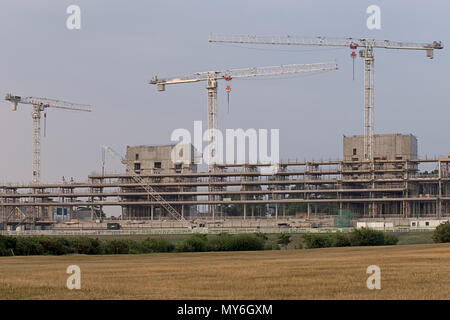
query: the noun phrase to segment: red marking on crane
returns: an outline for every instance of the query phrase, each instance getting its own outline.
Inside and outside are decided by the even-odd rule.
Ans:
[[[224,76],[224,80],[229,81],[233,80],[232,79],[232,77],[230,76]]]
[[[351,43],[350,46],[351,49],[353,50],[357,49],[358,45],[354,43]]]
[[[354,52],[352,52],[351,55],[352,58],[355,58],[356,57],[356,53]]]
[[[226,87],[226,91],[229,93],[231,91],[231,87],[229,85]]]

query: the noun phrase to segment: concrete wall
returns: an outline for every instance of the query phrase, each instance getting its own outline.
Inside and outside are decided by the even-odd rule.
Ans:
[[[178,145],[173,144],[169,145],[149,146],[127,146],[126,159],[134,168],[135,172],[141,175],[150,174],[170,174],[193,173],[197,172],[197,164],[195,164],[195,148],[190,144]],[[158,216],[163,212],[166,216],[167,212],[158,206],[125,206],[123,209],[123,216],[130,219],[149,218],[153,215]],[[189,216],[196,210],[196,205],[191,206],[174,206],[175,210],[182,215]],[[157,189],[161,191],[174,192],[181,189],[176,187],[166,187]],[[163,181],[168,183],[177,181],[177,177],[165,177]],[[184,196],[183,200],[190,201],[196,201],[196,196]],[[125,198],[132,201],[143,200],[143,197],[127,197]],[[165,200],[171,200],[178,199],[178,196],[165,196]],[[196,187],[186,187],[182,191],[196,191]],[[151,180],[157,182],[161,182],[158,177]],[[172,154],[174,155],[172,160]]]
[[[164,173],[172,173],[193,172],[197,172],[197,165],[194,164],[194,149],[192,145],[188,144],[178,147],[174,144],[172,145],[148,146],[127,146],[126,157],[127,161],[133,165],[137,165],[140,166],[140,170],[135,170],[136,172],[141,174]],[[176,157],[176,162],[172,162],[172,149],[177,148],[175,151]],[[161,168],[158,168],[157,163],[161,164]]]
[[[397,134],[382,134],[380,135],[374,135],[374,157],[380,159],[385,158],[388,160],[394,160],[399,159],[403,160],[408,159],[413,159],[417,158],[418,149],[417,138],[411,134],[407,135]],[[364,160],[364,136],[362,135],[348,137],[344,136],[343,141],[343,157],[345,161],[358,160]],[[354,155],[354,149],[356,149],[356,155]]]

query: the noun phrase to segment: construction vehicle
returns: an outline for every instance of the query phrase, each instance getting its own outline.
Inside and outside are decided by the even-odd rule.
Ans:
[[[121,229],[121,225],[118,223],[107,223],[107,230],[119,230]]]

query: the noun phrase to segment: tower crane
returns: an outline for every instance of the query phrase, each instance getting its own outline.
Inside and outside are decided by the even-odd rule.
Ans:
[[[12,111],[16,111],[18,104],[27,104],[33,106],[32,118],[33,120],[33,169],[32,184],[40,184],[40,155],[41,125],[40,123],[41,119],[41,112],[47,112],[46,111],[47,108],[55,108],[69,110],[91,112],[90,106],[86,105],[73,103],[64,101],[46,98],[16,96],[9,93],[5,96],[5,100],[10,101]],[[44,118],[47,115],[44,113]]]
[[[393,49],[416,50],[424,50],[428,58],[433,59],[434,49],[442,49],[444,45],[439,41],[434,41],[431,43],[412,43],[377,39],[363,38],[318,37],[288,36],[290,35],[280,36],[224,35],[210,35],[209,42],[223,43],[246,44],[283,45],[323,46],[338,47],[348,47],[353,50],[360,48],[359,54],[364,60],[365,69],[364,88],[364,160],[373,160],[374,136],[374,122],[373,118],[374,108],[374,48]],[[352,52],[352,58],[356,54]]]
[[[206,86],[208,94],[208,132],[218,128],[217,107],[217,96],[218,80],[222,80],[229,81],[238,78],[245,78],[265,76],[274,76],[290,74],[338,70],[337,64],[332,62],[321,62],[323,63],[301,64],[296,64],[276,66],[272,66],[248,68],[232,69],[217,71],[198,72],[190,75],[161,79],[156,76],[151,79],[150,84],[157,85],[157,91],[165,91],[165,85],[206,81]],[[208,156],[210,160],[210,171],[214,166],[216,162],[216,153],[217,145],[210,135],[209,140],[211,144],[210,152]]]

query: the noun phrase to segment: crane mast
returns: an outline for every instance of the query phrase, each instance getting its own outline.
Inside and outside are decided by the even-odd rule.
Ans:
[[[90,106],[86,105],[73,103],[60,100],[46,98],[32,97],[27,97],[23,98],[20,96],[15,96],[8,93],[5,98],[5,100],[10,101],[12,111],[16,111],[19,103],[22,104],[32,105],[33,107],[32,117],[33,121],[33,157],[32,166],[33,170],[32,181],[33,184],[40,184],[41,168],[40,158],[41,150],[41,112],[45,112],[47,108],[56,108],[68,110],[91,112]]]
[[[41,129],[40,124],[41,116],[41,112],[37,106],[33,106],[34,108],[32,115],[33,123],[33,150],[32,155],[33,153],[32,168],[33,169],[32,182],[34,184],[40,184],[40,174],[41,170],[40,161],[41,148],[40,143],[41,145],[40,139],[41,133],[40,135]]]
[[[364,60],[364,69],[365,73],[364,78],[364,159],[373,161],[374,155],[374,57],[374,48],[393,49],[416,50],[424,50],[428,58],[433,59],[435,49],[442,49],[444,45],[439,41],[434,41],[431,43],[415,43],[395,41],[379,39],[361,38],[323,37],[314,37],[292,36],[287,35],[283,36],[237,35],[211,35],[208,42],[225,43],[279,45],[327,46],[334,47],[349,47],[353,49],[362,48],[359,53]]]
[[[218,80],[224,80],[228,81],[232,79],[266,76],[275,76],[302,73],[329,71],[338,69],[337,64],[332,62],[321,62],[323,63],[301,64],[296,64],[276,66],[272,66],[248,68],[232,69],[217,71],[198,72],[193,74],[183,76],[164,79],[160,79],[156,76],[151,79],[150,84],[157,85],[158,91],[165,91],[165,86],[171,84],[190,83],[195,82],[206,81],[208,110],[208,124],[209,142],[212,147],[208,156],[210,160],[210,170],[213,170],[214,165],[217,161],[217,143],[211,135],[211,132],[218,129],[217,104],[217,96]]]

